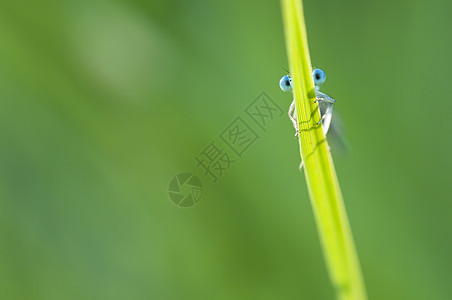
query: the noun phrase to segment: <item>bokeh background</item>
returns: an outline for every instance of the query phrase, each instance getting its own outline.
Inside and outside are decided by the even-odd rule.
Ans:
[[[231,123],[263,90],[286,111],[292,98],[279,90],[278,82],[287,64],[279,1],[142,1],[53,1],[0,1],[0,299],[335,299],[319,244],[303,174],[298,171],[299,156],[291,122],[285,115],[272,121],[267,130],[214,184],[193,159]],[[370,299],[451,299],[451,209],[451,87],[452,5],[450,1],[304,1],[312,64],[327,71],[327,81],[321,90],[336,98],[350,148],[345,155],[333,154],[368,289]],[[167,191],[170,179],[183,171],[197,174],[205,187],[198,205],[184,210],[170,202]]]

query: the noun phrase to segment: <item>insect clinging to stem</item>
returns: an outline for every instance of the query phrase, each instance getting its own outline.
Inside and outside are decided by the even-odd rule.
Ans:
[[[316,99],[315,103],[318,103],[321,119],[315,124],[319,124],[321,123],[323,131],[326,136],[330,128],[332,118],[334,99],[323,93],[319,91],[320,87],[326,80],[326,75],[324,71],[320,69],[314,69],[312,73],[313,78],[315,87]],[[299,132],[296,109],[295,104],[295,98],[291,104],[289,108],[288,115],[293,124],[296,131],[294,136],[298,138]],[[280,80],[279,84],[281,89],[285,92],[292,91],[292,79],[289,74],[283,76]],[[299,168],[301,169],[303,165],[302,161]]]

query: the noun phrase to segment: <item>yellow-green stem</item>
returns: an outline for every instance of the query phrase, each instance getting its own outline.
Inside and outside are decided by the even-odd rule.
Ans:
[[[367,299],[365,288],[360,266],[337,177],[332,158],[321,126],[316,124],[320,119],[320,114],[315,99],[315,92],[313,80],[311,74],[312,70],[306,32],[303,9],[301,0],[281,0],[284,25],[289,64],[292,77],[293,88],[299,127],[299,139],[301,156],[304,163],[304,172],[321,242],[329,273],[337,294],[337,298],[347,300]]]

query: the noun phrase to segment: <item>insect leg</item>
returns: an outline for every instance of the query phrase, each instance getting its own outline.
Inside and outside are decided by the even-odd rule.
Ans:
[[[289,108],[289,110],[288,115],[293,124],[294,127],[296,131],[295,136],[296,138],[298,135],[298,125],[295,106],[295,101],[294,99]]]
[[[300,172],[301,171],[303,167],[304,164],[302,160],[301,161],[299,167]]]
[[[314,100],[314,103],[321,102],[335,103],[335,100],[331,99],[323,98],[317,98],[315,102]]]

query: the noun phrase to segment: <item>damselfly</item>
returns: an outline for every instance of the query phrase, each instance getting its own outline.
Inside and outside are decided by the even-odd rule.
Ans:
[[[326,80],[326,75],[324,71],[320,69],[314,69],[312,73],[313,78],[315,87],[316,99],[315,103],[317,103],[319,108],[321,119],[315,124],[319,124],[321,123],[324,134],[326,135],[329,131],[332,119],[333,107],[335,100],[327,95],[319,91],[320,87]],[[299,133],[296,108],[295,105],[295,98],[290,105],[288,115],[293,124],[296,131],[295,136],[298,137]],[[286,92],[288,91],[292,91],[292,78],[288,75],[284,75],[280,80],[279,84],[281,89]],[[302,168],[304,162],[301,162],[300,169]]]

